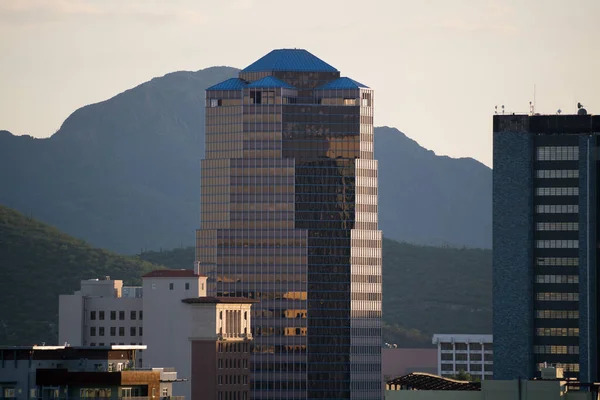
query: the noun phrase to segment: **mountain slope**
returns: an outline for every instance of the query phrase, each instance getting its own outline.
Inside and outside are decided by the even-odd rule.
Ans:
[[[75,239],[51,227],[6,207],[0,205],[0,301],[2,311],[0,315],[0,343],[7,345],[27,345],[44,342],[55,343],[57,339],[58,305],[58,295],[71,293],[79,288],[80,280],[112,275],[116,279],[121,279],[128,283],[139,282],[142,274],[160,267],[134,257],[125,257],[92,247],[80,240]]]
[[[384,341],[398,344],[404,347],[414,347],[431,346],[431,335],[435,333],[491,333],[491,250],[459,249],[425,246],[419,246],[383,239],[383,303]],[[176,269],[192,267],[194,258],[194,247],[187,247],[164,251],[153,251],[141,253],[139,258]]]
[[[147,82],[103,102],[82,107],[70,116],[50,139],[36,139],[26,136],[15,136],[0,130],[0,188],[0,203],[14,208],[95,245],[123,253],[133,253],[145,249],[169,248],[193,244],[194,231],[199,225],[200,160],[204,154],[204,88],[237,74],[236,68],[215,67],[195,72],[175,72]],[[387,237],[418,243],[446,243],[476,247],[491,247],[491,170],[474,160],[437,157],[393,128],[376,128],[375,144],[376,158],[380,160],[380,222]]]
[[[379,161],[379,188],[380,226],[386,237],[413,243],[491,248],[492,212],[492,170],[474,159],[469,158],[455,159],[443,156],[438,156],[433,152],[422,147],[397,129],[388,127],[375,128],[375,156]]]

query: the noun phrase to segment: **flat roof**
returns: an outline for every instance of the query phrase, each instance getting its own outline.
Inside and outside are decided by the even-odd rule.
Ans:
[[[167,278],[188,277],[207,277],[204,275],[195,274],[194,270],[188,269],[165,269],[163,270],[155,270],[146,274],[141,277],[144,278]]]
[[[96,346],[74,346],[64,345],[60,346],[42,345],[33,345],[31,346],[0,346],[0,350],[26,350],[49,351],[62,350],[66,349],[81,350],[104,350],[102,351],[111,350],[146,350],[148,345],[118,345]]]
[[[434,334],[432,339],[432,343],[436,344],[439,342],[448,342],[471,343],[493,343],[493,334]]]
[[[241,297],[196,297],[194,298],[186,298],[181,301],[187,304],[213,304],[217,303],[234,304],[245,304],[258,303],[258,300]]]

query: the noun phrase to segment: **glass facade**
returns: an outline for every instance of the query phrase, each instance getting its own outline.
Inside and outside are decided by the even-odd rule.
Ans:
[[[339,71],[309,70],[291,67],[289,71],[270,67],[263,71],[242,71],[239,76],[242,87],[223,91],[218,84],[206,91],[206,155],[202,163],[201,225],[197,232],[196,257],[199,272],[209,276],[209,295],[247,297],[261,301],[253,307],[252,330],[254,341],[251,390],[253,399],[381,399],[381,233],[378,229],[377,208],[377,162],[373,156],[373,90],[362,86],[336,88],[330,84],[340,77]],[[273,77],[267,88],[253,83],[266,77]],[[295,49],[283,55],[293,58]]]

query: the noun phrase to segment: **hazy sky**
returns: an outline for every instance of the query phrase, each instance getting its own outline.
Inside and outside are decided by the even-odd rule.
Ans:
[[[54,133],[68,115],[81,106],[103,100],[157,76],[178,70],[196,70],[219,64],[243,68],[274,48],[305,48],[342,72],[376,90],[376,125],[394,126],[438,154],[473,157],[491,166],[491,118],[495,105],[504,104],[509,111],[527,112],[535,83],[537,90],[536,111],[544,113],[575,112],[578,100],[591,112],[600,113],[600,0],[369,0],[305,0],[299,1],[239,0],[0,0],[0,129],[43,138]]]

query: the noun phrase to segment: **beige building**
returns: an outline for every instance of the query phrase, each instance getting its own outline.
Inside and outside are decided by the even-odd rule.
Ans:
[[[246,400],[249,396],[249,376],[251,305],[256,301],[243,298],[223,297],[206,297],[206,278],[191,270],[157,270],[143,276],[143,287],[123,287],[122,281],[107,278],[82,281],[80,290],[71,295],[61,295],[59,299],[59,341],[74,346],[94,346],[114,344],[144,344],[148,349],[138,355],[137,365],[148,367],[167,365],[176,369],[181,377],[189,381],[174,388],[174,394],[189,399],[233,399]]]

